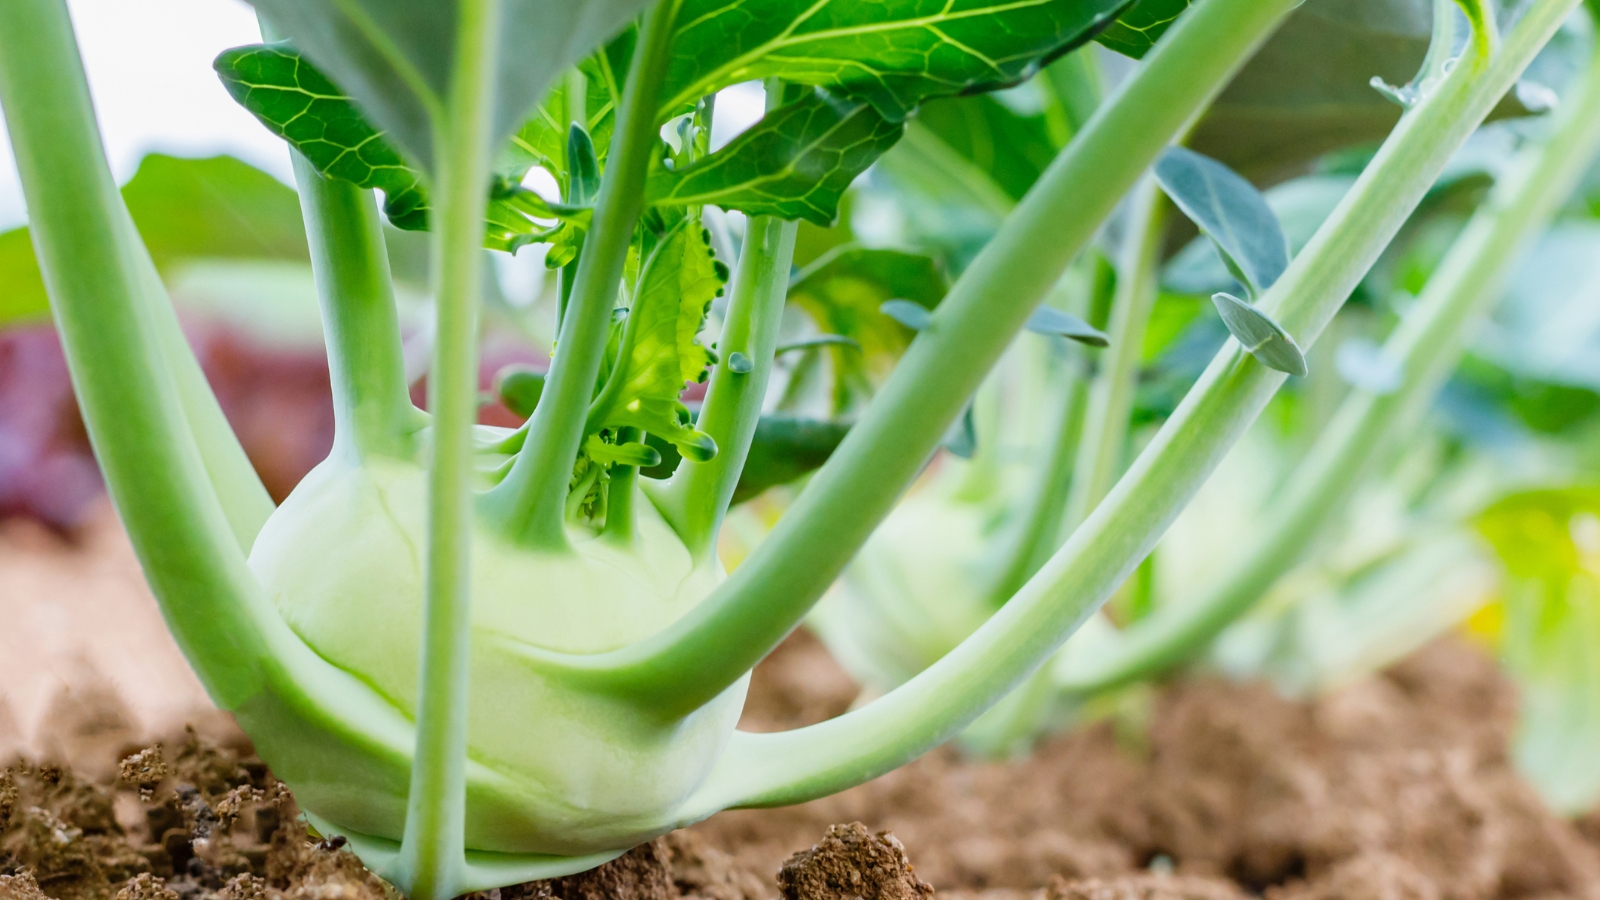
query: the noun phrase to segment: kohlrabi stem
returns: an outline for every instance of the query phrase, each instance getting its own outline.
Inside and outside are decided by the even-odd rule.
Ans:
[[[615,466],[612,471],[607,497],[605,522],[602,533],[609,539],[625,545],[632,543],[635,537],[636,512],[635,508],[639,481],[638,466]],[[625,427],[618,430],[617,443],[624,444],[640,441],[644,435],[637,428]]]
[[[570,547],[565,531],[564,508],[573,468],[584,431],[630,244],[644,204],[644,184],[659,141],[656,114],[679,0],[659,0],[645,15],[621,102],[590,232],[586,235],[546,386],[529,425],[528,436],[505,480],[483,497],[483,511],[509,539],[543,550],[564,551]]]
[[[429,404],[432,415],[420,677],[417,702],[415,749],[398,867],[410,889],[410,900],[450,900],[462,892],[465,871],[465,826],[470,647],[473,432],[478,406],[478,304],[484,268],[480,257],[490,171],[492,125],[501,20],[500,0],[458,0],[456,36],[449,93],[442,117],[434,123],[436,213],[432,241],[436,327],[434,357],[429,378]]]
[[[1113,490],[1034,579],[959,646],[910,681],[863,708],[815,726],[777,734],[737,734],[688,812],[738,805],[785,805],[824,795],[888,771],[949,738],[1043,663],[1124,581],[1285,380],[1286,375],[1266,368],[1230,340]],[[1311,344],[1415,208],[1448,161],[1577,4],[1578,0],[1535,0],[1498,53],[1491,35],[1480,30],[1445,82],[1406,115],[1338,207],[1263,299],[1262,305],[1304,346]],[[1208,9],[1207,0],[1189,14]]]
[[[323,177],[298,152],[290,150],[321,303],[334,405],[336,450],[358,460],[371,454],[410,459],[414,454],[416,433],[426,422],[409,400],[399,326],[382,228],[373,192],[343,181]]]
[[[1064,526],[1068,532],[1080,524],[1109,491],[1120,471],[1142,356],[1144,337],[1157,293],[1157,273],[1163,228],[1162,195],[1153,177],[1147,176],[1130,196],[1124,241],[1117,262],[1118,277],[1110,315],[1109,346],[1100,356],[1100,364],[1090,388],[1082,441],[1079,445]]]
[[[1174,136],[1188,124],[1292,8],[1296,0],[1203,0],[1190,9],[1048,169],[952,288],[849,435],[762,544],[709,597],[671,627],[638,644],[607,654],[572,656],[529,650],[528,656],[636,699],[665,716],[695,710],[742,676],[802,619],[910,484],[991,367],[1112,208]]]
[[[993,605],[1000,606],[1030,579],[1058,547],[1074,472],[1074,459],[1083,435],[1089,392],[1088,362],[1082,358],[1082,350],[1074,346],[1062,394],[1063,399],[1047,456],[1043,463],[1037,488],[1028,499],[1023,523],[994,587],[990,591]]]
[[[652,499],[698,561],[704,562],[715,552],[716,536],[731,500],[755,433],[770,376],[788,284],[798,223],[759,215],[749,220],[717,349],[720,360],[713,371],[697,427],[715,440],[719,452],[708,462],[683,461],[669,483],[654,493]],[[740,373],[729,366],[736,352],[750,362],[750,370]]]
[[[216,406],[176,325],[173,311],[108,168],[68,12],[63,0],[13,0],[0,5],[0,100],[28,208],[29,227],[84,419],[107,485],[174,635],[217,705],[231,709],[261,690],[261,660],[269,654],[256,615],[264,608],[243,554],[272,506],[225,425],[220,426],[229,441],[209,441],[193,432],[204,422],[205,403]],[[207,459],[207,449],[238,454],[243,473],[232,484],[218,481],[230,461]],[[230,516],[230,497],[248,517]]]
[[[1337,515],[1371,461],[1406,423],[1416,420],[1460,359],[1465,332],[1499,295],[1521,250],[1548,222],[1600,148],[1600,53],[1595,53],[1585,73],[1558,109],[1559,127],[1543,145],[1525,149],[1445,257],[1416,302],[1386,343],[1381,355],[1404,374],[1400,387],[1390,394],[1354,389],[1271,508],[1257,540],[1230,574],[1198,596],[1184,598],[1131,628],[1105,653],[1068,658],[1057,682],[1071,693],[1093,693],[1144,678],[1201,653],[1221,630],[1255,605]]]

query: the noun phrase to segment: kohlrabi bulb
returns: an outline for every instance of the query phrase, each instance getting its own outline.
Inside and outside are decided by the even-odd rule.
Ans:
[[[638,498],[636,537],[629,543],[577,534],[570,554],[522,550],[483,526],[473,532],[468,760],[497,777],[497,815],[468,815],[467,845],[481,850],[562,853],[593,852],[596,834],[658,827],[704,778],[730,736],[740,714],[747,678],[686,718],[640,716],[638,706],[561,683],[526,661],[528,648],[578,654],[612,651],[652,635],[686,613],[721,580],[720,567],[694,564],[691,555],[650,503]],[[357,466],[335,455],[311,473],[272,516],[254,544],[248,563],[289,627],[319,655],[369,686],[408,719],[414,718],[418,690],[427,494],[425,469],[405,462],[372,460]],[[374,804],[359,796],[343,796],[335,780],[320,784],[291,784],[303,806],[331,822],[364,834],[399,839],[403,828],[403,803]]]

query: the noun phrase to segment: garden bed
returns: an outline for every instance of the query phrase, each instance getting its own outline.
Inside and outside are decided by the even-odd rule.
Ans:
[[[1548,811],[1508,764],[1507,745],[1515,698],[1490,661],[1464,642],[1435,644],[1390,670],[1313,703],[1283,700],[1265,687],[1199,679],[1160,687],[1116,716],[1049,743],[1027,761],[974,763],[948,747],[860,788],[794,808],[727,812],[640,849],[592,874],[501,890],[500,900],[525,897],[750,900],[779,897],[916,900],[932,886],[941,896],[1063,900],[1233,900],[1259,894],[1278,900],[1498,900],[1600,897],[1600,817],[1569,823]],[[75,758],[102,751],[105,764],[74,769],[35,761],[14,766],[0,802],[0,898],[15,900],[212,900],[380,898],[387,889],[334,842],[311,842],[294,823],[292,802],[238,735],[175,735],[158,754],[110,745],[121,711],[81,702],[52,709],[51,731],[87,742]],[[814,640],[794,637],[756,671],[745,727],[770,730],[819,720],[847,708],[856,689]]]

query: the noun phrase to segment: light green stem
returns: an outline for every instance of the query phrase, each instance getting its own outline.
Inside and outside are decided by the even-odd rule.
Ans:
[[[443,120],[435,123],[437,213],[433,238],[437,326],[429,390],[432,415],[422,642],[415,748],[399,864],[413,900],[449,900],[462,892],[465,876],[465,825],[470,646],[473,431],[478,403],[477,306],[483,271],[480,255],[491,160],[490,142],[498,61],[499,0],[458,0],[458,27],[450,92]]]
[[[1109,653],[1070,659],[1061,674],[1062,688],[1075,693],[1092,693],[1139,680],[1194,657],[1225,627],[1257,604],[1341,510],[1353,488],[1399,425],[1412,421],[1427,407],[1459,360],[1465,333],[1500,293],[1521,250],[1545,226],[1600,148],[1600,53],[1558,111],[1563,121],[1545,145],[1526,149],[1446,255],[1417,302],[1386,343],[1381,354],[1404,374],[1400,388],[1388,395],[1353,389],[1310,454],[1297,468],[1242,561],[1221,582],[1131,627]]]
[[[29,211],[31,234],[90,437],[110,491],[171,630],[216,704],[228,709],[259,692],[266,649],[251,601],[260,599],[243,555],[272,506],[219,413],[183,339],[169,302],[108,169],[67,8],[61,0],[10,0],[0,5],[0,99]]]
[[[415,435],[426,420],[411,404],[406,381],[399,326],[384,239],[373,192],[343,181],[323,177],[299,153],[291,151],[322,309],[334,403],[335,450],[358,460],[371,454],[410,459],[415,453]]]
[[[1142,355],[1144,337],[1157,293],[1157,274],[1162,232],[1162,195],[1153,177],[1146,177],[1131,197],[1110,322],[1108,348],[1100,357],[1100,366],[1089,392],[1083,439],[1079,446],[1064,526],[1067,531],[1077,527],[1104,497],[1119,475]]]
[[[547,551],[565,551],[570,547],[564,528],[564,509],[573,468],[582,439],[631,239],[644,205],[644,185],[659,138],[655,121],[678,0],[661,0],[646,13],[620,105],[604,178],[594,209],[593,227],[585,237],[570,298],[565,306],[557,349],[542,396],[528,427],[528,436],[505,480],[483,498],[483,512],[508,538]]]
[[[715,439],[719,452],[707,462],[684,461],[666,487],[653,493],[652,499],[700,563],[715,553],[717,535],[738,483],[758,421],[770,377],[787,290],[798,223],[760,215],[749,221],[718,346],[719,361],[713,373],[696,427]],[[743,374],[730,369],[730,361],[737,352],[752,366]]]
[[[1040,178],[991,242],[960,277],[857,424],[768,537],[718,589],[684,618],[651,638],[611,653],[580,657],[529,650],[529,663],[563,670],[562,676],[629,696],[665,717],[696,709],[741,677],[791,630],[829,586],[917,474],[987,372],[1108,213],[1168,143],[1193,118],[1294,5],[1294,0],[1203,0],[1185,16]]]
[[[886,772],[949,738],[1040,666],[1124,581],[1287,377],[1262,365],[1230,339],[1174,413],[1103,502],[1033,580],[957,648],[905,684],[863,708],[818,725],[778,734],[737,734],[691,809],[791,804],[827,794]],[[1436,92],[1408,113],[1336,210],[1262,300],[1272,315],[1304,344],[1311,344],[1406,220],[1451,157],[1579,1],[1539,0],[1526,11],[1502,53],[1493,53],[1485,31]]]
[[[999,607],[1028,581],[1058,548],[1073,477],[1073,461],[1084,432],[1090,382],[1079,359],[1074,359],[1063,393],[1064,399],[1048,456],[1043,465],[1038,488],[1029,499],[1022,527],[991,593],[993,605]]]

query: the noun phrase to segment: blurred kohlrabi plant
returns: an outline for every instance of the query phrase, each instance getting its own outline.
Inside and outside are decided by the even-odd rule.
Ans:
[[[1123,630],[1103,623],[1078,635],[1030,682],[964,735],[967,746],[989,753],[1014,752],[1072,715],[1084,702],[1204,656],[1223,630],[1269,600],[1267,615],[1228,636],[1219,661],[1236,672],[1272,675],[1296,690],[1320,689],[1390,660],[1473,612],[1486,598],[1493,571],[1467,522],[1508,480],[1459,461],[1438,475],[1440,438],[1417,439],[1425,411],[1461,358],[1463,343],[1499,294],[1524,248],[1543,230],[1600,148],[1600,65],[1591,62],[1568,86],[1547,133],[1527,142],[1382,347],[1351,344],[1319,378],[1347,382],[1343,401],[1312,428],[1298,463],[1279,449],[1238,459],[1224,481],[1208,486],[1206,502],[1178,520],[1179,537],[1203,547],[1204,566],[1137,578],[1124,587]],[[1035,447],[1027,467],[975,496],[969,479],[940,478],[908,500],[871,539],[812,623],[869,690],[887,691],[939,658],[996,609],[1099,503],[1119,474],[1139,365],[1138,350],[1150,322],[1162,236],[1159,202],[1137,192],[1129,200],[1117,263],[1118,284],[1110,310],[1110,341],[1083,390],[1059,389],[1062,428],[1053,448]],[[1252,298],[1288,264],[1283,238],[1268,207],[1249,185],[1215,160],[1174,148],[1156,166],[1157,180],[1179,209],[1204,232],[1235,282]],[[1292,339],[1240,298],[1219,293],[1214,301],[1229,331],[1275,366],[1304,376],[1306,360]],[[1405,96],[1414,103],[1448,72],[1449,58],[1434,53]],[[1341,549],[1330,542],[1357,495],[1366,497]],[[1455,47],[1454,16],[1441,17],[1437,46]],[[1381,480],[1370,479],[1376,465],[1398,455]]]
[[[237,99],[291,145],[330,358],[337,432],[333,454],[275,509],[242,454],[183,339],[157,271],[109,174],[64,0],[0,3],[0,97],[29,207],[31,237],[100,465],[169,625],[212,697],[239,722],[321,832],[341,834],[371,867],[420,900],[581,870],[722,808],[796,803],[873,778],[951,737],[1037,670],[1125,579],[1280,386],[1446,165],[1578,2],[1535,0],[1503,36],[1483,2],[1465,2],[1471,34],[1452,64],[1417,100],[1323,227],[1274,282],[1222,303],[1234,333],[1160,432],[1062,545],[1033,553],[996,612],[949,653],[873,703],[818,726],[760,736],[735,731],[748,671],[800,622],[911,483],[1024,325],[1098,339],[1075,321],[1037,309],[1107,216],[1295,5],[1292,0],[1141,3],[1126,27],[1103,32],[1144,59],[1046,164],[934,308],[890,306],[918,331],[846,436],[759,548],[725,576],[714,547],[756,431],[774,356],[798,221],[831,222],[841,190],[900,134],[905,118],[927,100],[1010,85],[1107,28],[1128,6],[1116,0],[808,2],[785,0],[257,0],[270,43],[223,52],[216,68]],[[559,336],[529,424],[515,431],[475,427],[480,254],[542,242],[561,271]],[[392,224],[429,230],[435,339],[426,413],[410,404],[375,189]],[[706,139],[719,89],[766,79],[767,116],[719,150]],[[748,215],[737,259],[716,258],[706,205]],[[685,382],[709,380],[698,420],[678,400]],[[701,335],[706,308],[727,293],[714,350]],[[647,479],[665,445],[683,458],[670,480]],[[555,177],[559,198],[523,186],[534,165]]]

